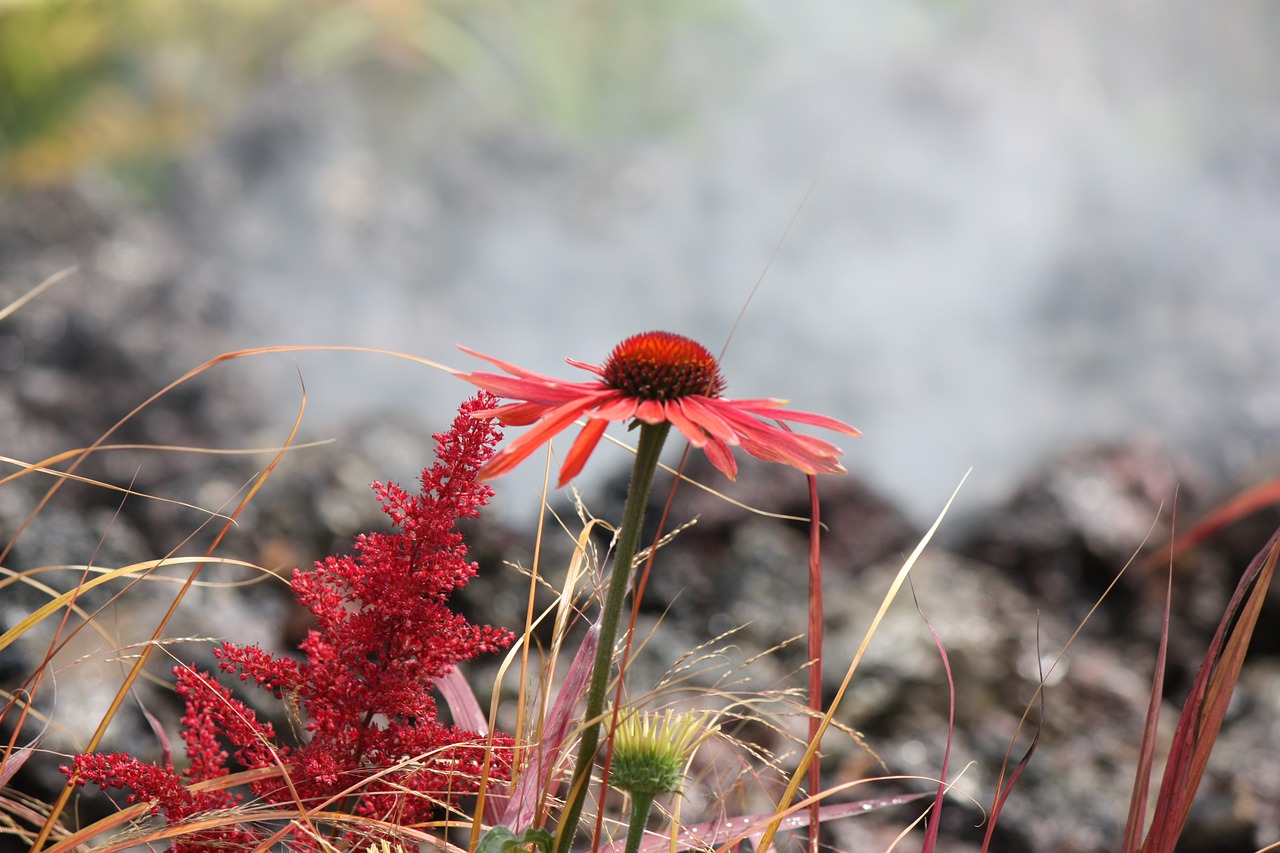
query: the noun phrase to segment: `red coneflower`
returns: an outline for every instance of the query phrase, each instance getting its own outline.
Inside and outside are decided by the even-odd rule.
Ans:
[[[473,413],[476,417],[493,416],[507,426],[537,425],[497,453],[480,471],[481,478],[492,478],[507,472],[584,415],[588,422],[575,440],[561,467],[559,485],[563,486],[579,473],[611,421],[672,424],[693,445],[703,449],[711,463],[732,480],[738,470],[730,448],[736,445],[758,459],[790,465],[808,474],[845,472],[837,457],[843,452],[831,443],[773,426],[760,418],[799,423],[856,436],[860,431],[836,419],[804,411],[782,410],[787,401],[775,399],[730,400],[720,396],[725,385],[717,360],[705,347],[687,337],[660,331],[637,334],[618,344],[601,366],[568,359],[568,363],[598,375],[598,382],[567,382],[535,373],[463,347],[463,351],[488,361],[510,374],[466,373],[458,376],[500,397],[520,401]]]

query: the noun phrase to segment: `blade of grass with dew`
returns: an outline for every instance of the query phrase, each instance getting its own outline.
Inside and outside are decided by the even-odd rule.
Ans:
[[[1145,853],[1172,853],[1184,826],[1214,743],[1224,718],[1280,554],[1280,530],[1277,530],[1247,567],[1225,611],[1206,656],[1196,676],[1175,730],[1148,835],[1141,849]]]
[[[818,737],[810,742],[778,803],[776,820],[767,827],[760,844],[760,849],[767,849],[781,824],[782,816],[792,801],[807,771],[809,763],[813,760],[822,735],[829,726],[875,633],[905,580],[946,516],[972,470],[968,470],[948,499],[939,515],[909,556],[893,580],[851,662],[831,704],[822,717]],[[722,847],[716,853],[727,853],[727,848]]]
[[[777,813],[763,813],[755,815],[722,818],[681,828],[675,839],[675,850],[705,850],[718,847],[723,850],[749,840],[756,842],[762,837],[769,824],[777,819]],[[854,817],[920,800],[928,796],[927,791],[821,806],[819,819],[826,821]],[[878,780],[856,780],[841,785],[823,794],[800,801],[784,816],[790,830],[810,826],[809,807],[814,800],[820,801],[824,796],[855,786]],[[668,836],[654,833],[641,842],[638,853],[666,853],[672,847],[672,839]],[[598,853],[621,853],[624,847],[623,840],[598,847]],[[755,849],[764,850],[757,842]]]

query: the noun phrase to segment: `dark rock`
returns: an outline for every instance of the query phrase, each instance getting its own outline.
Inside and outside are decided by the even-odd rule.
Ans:
[[[1094,618],[1103,620],[1107,629],[1118,636],[1148,638],[1160,621],[1134,617],[1164,600],[1163,578],[1140,559],[1169,542],[1169,520],[1176,502],[1180,518],[1193,514],[1205,488],[1203,476],[1177,455],[1147,440],[1083,448],[1060,454],[1027,479],[1004,504],[963,522],[961,532],[950,537],[955,552],[1002,569],[1045,605],[1082,620],[1098,600],[1102,602]],[[1197,595],[1223,596],[1221,582],[1212,591],[1201,587]]]
[[[808,578],[810,501],[807,478],[792,468],[765,463],[740,454],[737,481],[729,481],[698,452],[692,452],[683,473],[688,482],[680,483],[666,517],[665,531],[684,527],[663,550],[648,580],[643,606],[649,612],[664,612],[684,624],[698,625],[712,635],[750,621],[777,622],[776,630],[765,631],[775,643],[803,629]],[[829,476],[818,477],[824,578],[854,576],[884,558],[907,554],[918,540],[919,532],[899,509],[853,475]],[[672,476],[660,472],[651,494],[642,546],[653,542],[674,482]],[[615,521],[621,517],[628,477],[613,479],[597,509],[599,517]],[[761,609],[760,602],[770,602],[773,607]]]

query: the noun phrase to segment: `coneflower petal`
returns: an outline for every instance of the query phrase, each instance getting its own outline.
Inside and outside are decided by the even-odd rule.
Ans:
[[[481,469],[479,473],[480,479],[491,479],[506,473],[528,457],[540,447],[569,426],[582,415],[586,407],[580,403],[563,406],[552,410],[529,431],[521,435],[493,456]]]
[[[575,440],[568,454],[562,463],[559,476],[558,487],[562,487],[579,474],[608,426],[609,421],[588,418],[586,425]]]
[[[596,375],[598,382],[565,382],[527,370],[464,347],[459,348],[500,368],[507,376],[488,373],[456,374],[462,379],[515,402],[473,414],[479,417],[495,417],[510,426],[531,426],[530,430],[499,452],[482,468],[481,477],[490,478],[508,471],[584,415],[588,421],[571,446],[559,473],[562,487],[580,472],[611,422],[640,421],[647,424],[671,423],[693,446],[702,448],[713,465],[732,480],[739,469],[731,448],[739,445],[747,454],[766,461],[789,465],[807,473],[839,473],[845,470],[838,460],[842,449],[826,441],[791,431],[786,425],[794,422],[856,437],[861,432],[842,421],[815,413],[785,409],[786,400],[771,398],[732,400],[720,396],[724,384],[716,358],[703,346],[687,338],[665,332],[648,332],[625,339],[600,366],[568,359],[568,364]]]

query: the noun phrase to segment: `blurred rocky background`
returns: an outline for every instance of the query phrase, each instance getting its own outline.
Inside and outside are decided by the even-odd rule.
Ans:
[[[856,681],[846,716],[896,773],[934,773],[945,741],[946,683],[921,613],[938,628],[955,667],[964,791],[989,804],[997,769],[1042,670],[1131,555],[1167,542],[1175,492],[1181,526],[1244,486],[1275,475],[1280,421],[1280,287],[1280,16],[1272,4],[880,2],[763,4],[740,0],[611,4],[552,2],[21,0],[0,10],[0,307],[65,269],[69,275],[0,322],[0,455],[31,463],[92,442],[153,393],[206,360],[239,348],[294,344],[374,346],[468,367],[458,342],[548,373],[567,373],[564,356],[596,362],[627,333],[661,327],[722,346],[730,396],[780,396],[861,426],[866,437],[846,442],[850,479],[825,478],[829,679],[839,678],[893,572],[969,467],[974,469],[915,584],[921,614],[906,600]],[[6,570],[70,564],[113,566],[202,549],[213,536],[205,510],[226,508],[269,462],[307,399],[299,440],[330,442],[289,453],[219,551],[285,573],[335,550],[380,521],[368,482],[412,478],[467,387],[424,365],[366,353],[296,353],[226,362],[182,385],[124,425],[110,443],[215,448],[234,454],[121,450],[97,454],[78,473],[172,503],[71,483],[27,522],[49,480],[32,475],[0,487]],[[1166,576],[1135,562],[1049,678],[1041,745],[1003,819],[999,850],[1105,850],[1113,847],[1126,805]],[[674,519],[699,519],[670,547],[645,601],[645,618],[669,615],[654,665],[743,622],[742,647],[763,650],[803,630],[806,530],[685,488]],[[1280,839],[1280,636],[1265,624],[1195,818],[1195,851],[1252,850]],[[1276,518],[1239,525],[1176,566],[1170,701],[1187,685],[1233,582]],[[490,523],[473,531],[487,570],[465,608],[490,621],[522,620],[523,581],[501,563],[530,561],[540,474],[532,464],[500,485]],[[171,634],[289,645],[301,629],[280,582],[194,591]],[[57,698],[63,751],[93,726],[120,667],[100,637],[69,651]],[[755,508],[806,515],[804,485],[771,468],[746,466],[733,496]],[[581,486],[593,513],[616,519],[625,454],[603,446]],[[20,682],[42,652],[37,639],[0,653],[6,688]],[[44,598],[37,589],[6,585],[0,628],[9,629]],[[832,782],[876,772],[861,751],[833,749],[825,766]],[[164,606],[161,602],[116,617],[120,635],[141,640]],[[830,840],[844,850],[878,842],[862,818],[836,827]],[[140,750],[157,748],[140,717],[112,736]],[[972,839],[980,814],[956,802],[952,840]],[[53,759],[23,772],[29,791],[56,783]],[[804,658],[788,648],[770,665],[781,682]],[[173,705],[160,688],[145,703],[173,725]],[[172,652],[202,660],[208,644],[190,643]],[[208,580],[248,576],[212,566]],[[41,574],[64,588],[78,573]]]

